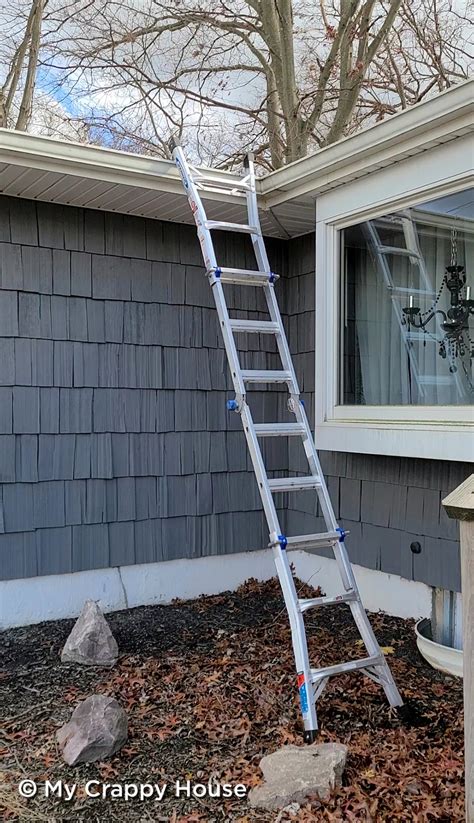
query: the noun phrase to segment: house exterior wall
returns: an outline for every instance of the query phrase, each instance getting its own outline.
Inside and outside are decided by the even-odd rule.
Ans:
[[[0,578],[6,580],[262,549],[268,544],[267,530],[238,415],[226,412],[225,401],[233,395],[210,289],[204,277],[194,229],[187,226],[0,197]],[[444,588],[459,589],[459,555],[455,523],[445,518],[440,499],[471,471],[462,463],[322,451],[320,457],[337,515],[351,534],[347,544],[351,558],[358,565]],[[283,275],[277,286],[296,370],[312,424],[314,405],[314,237],[310,235],[296,240],[268,244],[273,269]],[[325,530],[312,493],[281,496],[282,525],[289,535]],[[264,442],[267,466],[278,473],[308,470],[294,439],[271,438]],[[273,339],[251,335],[241,361],[248,368],[279,368]],[[219,235],[218,258],[224,265],[253,266],[252,254],[243,237]],[[255,420],[281,419],[285,407],[286,391],[251,392]],[[262,318],[261,290],[228,288],[229,304],[238,317]],[[416,540],[422,552],[414,555],[409,545]]]
[[[0,579],[24,578],[266,547],[268,537],[238,415],[226,412],[225,401],[232,393],[210,289],[204,277],[195,231],[191,227],[3,197],[0,209]],[[248,266],[248,247],[223,236],[219,251],[224,265],[230,254],[234,265]],[[247,367],[276,368],[275,353],[246,351],[242,356]],[[274,467],[286,470],[286,451],[271,443],[269,458]],[[274,269],[282,268],[284,248],[275,242],[270,250]],[[253,294],[241,316],[258,317],[258,301]],[[268,402],[271,392],[256,392],[256,407]]]
[[[446,516],[440,501],[473,471],[470,463],[330,451],[320,451],[319,455],[337,517],[345,529],[350,531],[347,546],[352,563],[437,587],[460,591],[459,549],[457,524]],[[302,383],[308,411],[313,415],[315,380],[313,333],[315,328],[314,305],[314,236],[289,241],[288,257],[287,307],[291,349],[296,352],[295,365]],[[290,501],[287,517],[287,533],[322,532],[324,524],[314,498],[299,492]],[[306,471],[304,462],[294,443],[289,443],[289,470]],[[421,551],[413,554],[410,545],[419,542]],[[306,286],[311,281],[313,290]],[[321,555],[331,556],[322,550]]]

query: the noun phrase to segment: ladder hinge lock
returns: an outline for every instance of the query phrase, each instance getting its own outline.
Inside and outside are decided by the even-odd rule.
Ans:
[[[214,270],[214,275],[216,278],[220,278],[222,273],[222,271],[220,267],[216,267]]]
[[[270,283],[274,283],[276,281],[277,277],[277,275],[273,272],[271,271],[269,274],[269,281]]]
[[[278,535],[278,542],[280,545],[281,549],[286,549],[288,541],[286,536],[281,534],[282,535]]]
[[[340,535],[339,540],[339,542],[344,543],[347,533],[343,528],[339,527],[335,529],[339,534]]]

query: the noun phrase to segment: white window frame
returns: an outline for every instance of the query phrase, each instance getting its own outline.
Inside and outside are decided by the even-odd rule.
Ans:
[[[316,344],[315,371],[315,434],[318,448],[339,451],[466,461],[474,460],[474,406],[367,406],[343,405],[339,403],[340,355],[340,231],[349,226],[462,190],[474,184],[468,145],[463,138],[429,149],[425,153],[380,170],[319,197],[316,203]]]

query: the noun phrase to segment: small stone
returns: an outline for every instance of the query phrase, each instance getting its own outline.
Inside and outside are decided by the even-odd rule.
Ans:
[[[89,600],[85,602],[81,613],[74,626],[66,642],[61,654],[61,662],[66,663],[79,663],[84,665],[110,667],[114,666],[118,657],[118,647],[107,622],[98,605],[93,601]]]
[[[249,794],[250,806],[276,810],[284,808],[293,803],[303,803],[308,796],[316,795],[322,800],[327,800],[334,788],[340,786],[348,751],[345,745],[334,743],[324,743],[304,747],[286,746],[263,758],[259,763],[265,779],[263,784],[252,789]]]
[[[283,811],[290,815],[294,815],[293,816],[297,815],[301,807],[299,803],[291,803],[291,804],[285,807],[284,807]]]
[[[123,709],[115,699],[104,695],[93,695],[78,705],[71,716],[70,720],[57,731],[56,737],[66,763],[71,766],[84,762],[92,762],[106,759],[118,751],[126,742],[128,734],[128,724],[127,717]]]

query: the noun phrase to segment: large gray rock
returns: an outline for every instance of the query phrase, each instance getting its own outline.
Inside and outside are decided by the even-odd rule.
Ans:
[[[117,701],[110,697],[103,695],[93,695],[78,705],[68,722],[57,731],[56,737],[64,759],[71,766],[83,762],[91,762],[108,758],[120,749],[127,740],[128,730],[128,723],[126,714]]]
[[[252,806],[270,809],[282,809],[293,803],[302,803],[309,795],[317,795],[322,801],[329,798],[331,790],[340,785],[348,751],[345,745],[334,743],[324,743],[304,747],[286,746],[263,758],[259,764],[265,779],[263,784],[252,789],[249,794],[249,801]]]
[[[89,600],[85,602],[81,613],[74,626],[66,642],[61,654],[62,662],[80,663],[85,665],[111,667],[117,662],[118,654],[118,647],[106,620],[99,607],[94,601]]]

